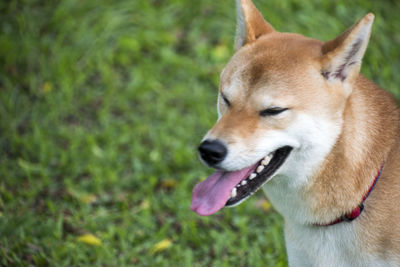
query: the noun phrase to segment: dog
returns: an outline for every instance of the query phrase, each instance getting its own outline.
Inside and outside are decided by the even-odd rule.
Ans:
[[[284,217],[285,225],[284,230],[289,266],[400,266],[400,113],[394,97],[360,74],[361,62],[369,41],[374,15],[368,14],[335,39],[325,42],[308,38],[298,34],[277,32],[263,17],[251,0],[237,0],[237,31],[235,43],[235,53],[221,73],[217,107],[218,120],[205,136],[199,147],[199,155],[202,162],[217,171],[194,188],[191,209],[200,215],[211,215],[224,207],[239,205],[261,187],[278,212]]]

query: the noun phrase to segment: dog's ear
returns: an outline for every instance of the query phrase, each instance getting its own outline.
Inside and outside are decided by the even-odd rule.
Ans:
[[[329,81],[351,82],[358,77],[361,65],[362,58],[367,47],[371,31],[372,24],[374,19],[374,14],[369,13],[353,26],[336,38],[323,44],[322,49],[322,75]]]
[[[254,41],[262,35],[269,33],[274,31],[273,27],[268,23],[264,19],[251,0],[236,0],[237,18],[237,31],[235,43],[235,51],[239,50],[243,46],[246,44]]]

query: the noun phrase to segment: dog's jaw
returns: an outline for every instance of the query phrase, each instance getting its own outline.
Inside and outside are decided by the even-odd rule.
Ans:
[[[233,207],[241,203],[252,195],[257,191],[265,184],[272,179],[279,169],[284,163],[289,156],[291,151],[293,147],[285,146],[273,152],[269,153],[266,157],[262,159],[252,173],[238,183],[232,190],[231,195],[227,202],[225,206],[229,207]]]
[[[255,164],[237,171],[217,171],[194,188],[191,209],[200,215],[207,216],[216,212],[225,206],[235,206],[239,204],[249,197],[259,189],[275,175],[283,164],[290,154],[292,147],[285,146],[280,148],[275,151],[270,153]]]

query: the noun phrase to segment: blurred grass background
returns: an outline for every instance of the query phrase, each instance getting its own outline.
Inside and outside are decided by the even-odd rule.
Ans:
[[[210,217],[199,217],[189,210],[192,187],[213,171],[199,164],[195,150],[203,135],[216,119],[216,94],[220,72],[232,53],[235,30],[235,1],[146,0],[94,1],[62,0],[12,0],[0,2],[0,266],[124,266],[131,265],[154,266],[287,266],[282,229],[283,221],[260,193],[236,208],[226,209]],[[358,0],[350,1],[254,0],[267,19],[278,30],[299,33],[324,40],[333,38],[368,12],[374,12],[376,16],[373,33],[361,71],[400,99],[399,22],[399,1],[376,1]]]

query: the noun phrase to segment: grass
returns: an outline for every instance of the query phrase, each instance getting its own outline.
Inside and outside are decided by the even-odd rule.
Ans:
[[[203,135],[216,119],[216,92],[220,72],[231,55],[235,30],[234,1],[145,0],[97,1],[9,0],[0,3],[0,266],[126,266],[130,265],[153,266],[287,266],[282,229],[283,219],[270,207],[261,192],[235,209],[225,209],[211,217],[199,217],[189,210],[192,187],[212,171],[201,165],[196,156],[196,148]],[[399,50],[399,3],[395,1],[301,1],[255,0],[266,17],[278,30],[295,32],[324,40],[331,39],[371,10],[376,16],[372,38],[364,62],[362,72],[400,99]]]

